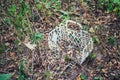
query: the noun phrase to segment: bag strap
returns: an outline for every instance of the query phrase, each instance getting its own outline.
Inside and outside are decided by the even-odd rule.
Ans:
[[[68,24],[69,22],[72,23],[77,24],[80,28],[81,29],[82,29],[82,25],[81,24],[71,20],[67,20],[66,23],[66,28],[68,28]]]

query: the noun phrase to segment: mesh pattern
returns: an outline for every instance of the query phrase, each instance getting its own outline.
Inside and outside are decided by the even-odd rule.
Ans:
[[[62,23],[58,26],[60,27],[57,27],[50,32],[48,36],[48,42],[49,48],[53,51],[59,51],[60,49],[65,50],[73,48],[79,52],[80,53],[75,53],[76,58],[79,63],[82,64],[88,56],[90,52],[91,52],[93,48],[93,44],[92,39],[90,35],[87,31],[82,30],[82,28],[81,24],[75,22],[71,20],[69,20],[64,23]],[[74,24],[79,26],[80,28],[80,30],[79,31],[71,29],[69,27],[68,23],[74,23]]]

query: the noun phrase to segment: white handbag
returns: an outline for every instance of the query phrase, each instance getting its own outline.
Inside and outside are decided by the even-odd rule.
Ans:
[[[66,42],[68,45],[64,45],[66,50],[67,47],[68,48],[72,48],[76,47],[79,49],[76,49],[80,52],[79,53],[75,53],[77,61],[81,64],[82,64],[91,52],[93,49],[93,43],[92,39],[90,35],[87,31],[83,30],[82,29],[82,25],[76,22],[71,20],[68,20],[64,23],[62,23],[57,27],[51,31],[49,32],[48,37],[48,44],[49,48],[53,51],[59,51],[62,45],[61,46],[61,42],[60,44],[58,43],[62,41],[62,40]],[[79,26],[80,30],[78,31],[75,30],[70,28],[69,27],[68,23],[71,23],[76,25]]]

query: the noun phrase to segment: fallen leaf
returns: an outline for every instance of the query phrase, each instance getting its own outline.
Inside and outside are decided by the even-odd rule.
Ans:
[[[109,63],[110,68],[111,66],[112,68],[112,64],[113,65],[111,61]]]
[[[38,77],[37,80],[41,80],[42,78],[43,77]]]
[[[11,44],[7,42],[7,43],[4,44],[7,46],[9,46]]]
[[[82,80],[79,75],[76,80]]]
[[[102,71],[103,73],[107,73],[107,69],[105,68],[103,68]]]
[[[75,53],[72,51],[74,50],[71,50],[66,53],[69,55]]]
[[[17,39],[13,36],[8,39],[10,41],[15,41]]]
[[[34,50],[37,45],[35,44],[31,44],[29,41],[28,43],[24,43],[26,47],[27,46],[29,49]]]
[[[10,54],[10,57],[13,57],[15,53],[14,52],[10,52],[9,56]]]
[[[89,32],[94,33],[95,31],[92,26],[89,30]]]
[[[117,68],[120,69],[120,62],[118,62],[118,64]]]
[[[0,71],[3,71],[3,68],[0,68]]]
[[[64,80],[62,79],[57,79],[60,80]]]

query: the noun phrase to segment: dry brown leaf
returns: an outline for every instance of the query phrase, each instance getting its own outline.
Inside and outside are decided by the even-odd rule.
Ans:
[[[118,65],[117,67],[120,71],[120,62],[118,62]]]
[[[94,71],[92,70],[90,70],[90,76],[94,76]]]
[[[10,57],[13,57],[15,53],[14,52],[10,52],[9,56],[10,54]]]
[[[103,68],[102,71],[103,73],[107,73],[107,69],[105,68]]]
[[[112,64],[113,65],[111,61],[109,63],[110,68],[111,66],[112,68]]]
[[[92,26],[89,30],[89,32],[94,33],[95,31],[93,27]]]
[[[15,67],[14,65],[10,65],[7,67],[7,69],[11,69]]]
[[[113,52],[117,53],[118,51],[116,47],[113,47]]]
[[[76,79],[77,80],[82,80],[79,75]]]
[[[17,39],[13,36],[8,39],[11,41],[15,41]]]
[[[11,44],[7,42],[7,43],[4,44],[7,46],[9,46]]]
[[[43,77],[38,77],[37,80],[41,80],[42,78]]]
[[[62,79],[57,79],[60,80],[64,80]]]
[[[71,50],[66,53],[69,55],[75,53],[72,51],[74,50]]]
[[[29,49],[34,50],[37,45],[36,44],[32,44],[29,42],[25,43],[24,42],[25,46],[27,46]]]

